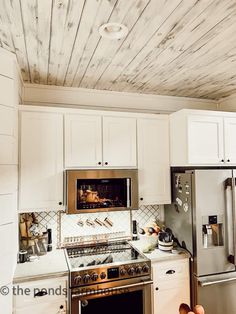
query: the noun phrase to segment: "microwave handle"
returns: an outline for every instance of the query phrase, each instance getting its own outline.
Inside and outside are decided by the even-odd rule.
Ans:
[[[131,180],[132,179],[128,178],[126,180],[127,196],[127,208],[131,207],[130,192],[131,184]]]

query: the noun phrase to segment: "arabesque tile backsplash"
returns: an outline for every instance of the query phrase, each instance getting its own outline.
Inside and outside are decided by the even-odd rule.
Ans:
[[[103,212],[73,215],[68,215],[63,212],[60,213],[52,211],[48,212],[39,212],[35,214],[39,224],[39,229],[43,231],[47,228],[51,228],[53,233],[53,245],[55,246],[59,245],[61,241],[63,242],[65,238],[72,237],[84,237],[107,234],[111,236],[118,234],[124,236],[131,236],[131,220],[137,220],[138,225],[141,227],[145,226],[148,222],[157,219],[163,221],[163,205],[149,205],[147,206],[141,206],[138,210],[128,211]],[[87,219],[94,221],[97,217],[102,222],[107,216],[114,226],[100,226],[97,224],[94,226],[89,226],[85,223]],[[83,226],[79,225],[78,221],[83,221]]]

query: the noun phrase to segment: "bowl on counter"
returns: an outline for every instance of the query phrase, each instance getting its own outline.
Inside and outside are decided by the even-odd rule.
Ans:
[[[144,253],[155,249],[156,247],[157,249],[158,242],[158,238],[157,236],[149,235],[145,235],[139,234],[139,241],[141,249]]]

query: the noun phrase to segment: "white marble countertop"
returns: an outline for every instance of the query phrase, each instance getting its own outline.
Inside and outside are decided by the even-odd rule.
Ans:
[[[14,276],[13,282],[16,283],[34,280],[51,278],[52,277],[56,277],[63,276],[68,274],[68,267],[63,249],[56,249],[51,252],[48,252],[46,255],[40,256],[38,260],[30,262],[26,262],[21,264],[17,264]]]
[[[167,251],[169,252],[166,252],[162,251],[157,248],[148,253],[143,253],[143,248],[144,250],[145,245],[143,241],[138,240],[136,241],[131,241],[131,244],[141,252],[148,258],[152,261],[150,262],[159,262],[173,260],[188,258],[190,258],[190,254],[186,251],[182,249],[175,250],[174,253]]]

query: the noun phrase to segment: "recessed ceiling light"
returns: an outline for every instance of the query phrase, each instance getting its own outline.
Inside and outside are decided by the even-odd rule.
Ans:
[[[128,29],[125,25],[117,23],[108,23],[101,25],[99,29],[99,33],[102,37],[110,39],[120,39],[126,37],[128,33]]]

